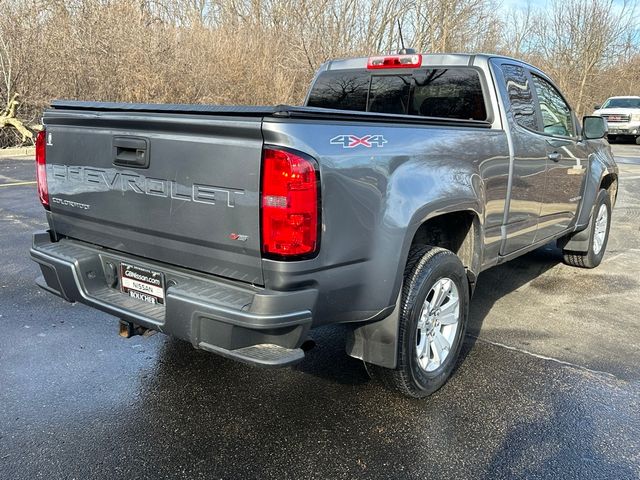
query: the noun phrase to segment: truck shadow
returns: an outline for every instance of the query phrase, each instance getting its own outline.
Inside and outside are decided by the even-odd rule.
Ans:
[[[562,251],[553,244],[549,244],[511,261],[485,271],[480,274],[476,289],[471,300],[469,311],[469,322],[467,326],[467,335],[476,336],[480,333],[484,321],[490,313],[494,305],[497,301],[522,287],[562,262]]]
[[[562,251],[553,244],[546,245],[513,260],[485,271],[479,276],[476,288],[470,306],[466,343],[461,356],[461,362],[472,348],[481,333],[484,321],[490,314],[496,302],[521,288],[562,262]]]
[[[472,350],[481,331],[484,321],[490,314],[496,302],[527,284],[562,262],[562,252],[553,243],[542,247],[509,262],[492,268],[482,273],[470,305],[469,320],[466,337],[457,368]],[[312,333],[318,345],[307,354],[307,359],[294,368],[301,371],[342,384],[360,384],[371,381],[361,361],[348,356],[344,349],[344,339],[347,333],[347,327],[339,325],[321,328]]]
[[[548,271],[562,260],[561,251],[554,246],[548,245],[505,264],[490,269],[480,275],[477,287],[471,302],[467,335],[457,367],[458,368],[473,349],[477,338],[481,332],[484,320],[489,316],[496,302]],[[345,340],[349,327],[345,325],[331,325],[315,329],[311,334],[317,345],[306,354],[304,361],[290,368],[294,371],[302,373],[337,384],[356,386],[366,384],[371,381],[362,361],[348,356],[345,351]],[[188,343],[173,339],[167,339],[163,354],[166,360],[161,362],[165,368],[170,366],[176,357],[186,361],[189,357],[194,364],[207,363],[212,370],[219,373],[228,369],[246,369],[247,367],[219,357],[195,350]],[[256,371],[265,370],[248,368],[246,374],[250,376]]]

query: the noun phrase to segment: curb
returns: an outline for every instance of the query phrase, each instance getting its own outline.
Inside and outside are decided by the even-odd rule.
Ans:
[[[35,147],[19,147],[15,148],[0,149],[0,158],[4,157],[21,156],[31,156],[35,155]]]

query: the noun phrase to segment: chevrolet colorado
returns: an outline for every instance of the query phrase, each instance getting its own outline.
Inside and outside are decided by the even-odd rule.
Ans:
[[[37,136],[36,163],[38,191],[47,216],[49,230],[35,233],[30,254],[42,270],[38,285],[70,302],[81,302],[119,317],[126,334],[152,329],[190,341],[195,347],[255,365],[285,366],[302,360],[310,329],[337,322],[349,325],[345,348],[350,355],[363,360],[371,376],[409,396],[422,397],[438,389],[452,373],[464,338],[471,295],[480,272],[556,240],[568,264],[591,268],[601,263],[607,243],[612,208],[617,194],[618,170],[606,140],[606,122],[600,117],[585,117],[581,123],[550,78],[532,66],[514,59],[487,55],[405,54],[331,61],[320,67],[303,106],[235,107],[54,101],[44,114],[44,131]]]

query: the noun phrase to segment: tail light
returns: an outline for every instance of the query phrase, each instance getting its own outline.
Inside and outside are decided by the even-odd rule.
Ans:
[[[38,131],[35,146],[36,168],[36,175],[38,195],[43,206],[47,209],[49,209],[49,198],[46,171],[46,131]]]
[[[319,245],[319,184],[317,163],[306,155],[288,150],[271,148],[265,148],[263,158],[261,202],[262,224],[262,253],[276,258],[306,257],[316,253]]]
[[[418,54],[411,54],[407,55],[401,55],[381,56],[369,57],[367,67],[369,69],[405,68],[417,68],[421,66],[422,62],[422,55]]]

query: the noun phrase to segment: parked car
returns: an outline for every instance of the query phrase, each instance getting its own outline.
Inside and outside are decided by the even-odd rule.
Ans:
[[[464,339],[471,296],[480,272],[557,240],[569,265],[596,268],[605,253],[618,182],[618,170],[606,140],[606,122],[597,115],[579,120],[551,79],[537,68],[515,59],[488,55],[428,55],[408,54],[329,61],[319,69],[303,106],[235,107],[54,101],[44,114],[44,128],[37,138],[37,183],[50,228],[34,235],[31,256],[41,267],[40,287],[69,301],[83,303],[119,317],[124,336],[152,329],[187,340],[198,348],[254,365],[285,366],[303,360],[311,329],[336,322],[348,325],[347,353],[362,360],[371,375],[408,396],[421,397],[438,390],[452,373]]]
[[[637,143],[640,142],[640,96],[620,96],[608,98],[601,106],[596,104],[593,115],[601,116],[607,120],[609,129],[608,138],[611,143],[621,139],[631,140]]]

